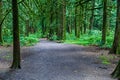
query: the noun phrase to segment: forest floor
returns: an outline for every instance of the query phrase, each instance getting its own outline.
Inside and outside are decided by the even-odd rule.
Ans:
[[[22,55],[22,69],[18,70],[11,70],[7,67],[9,67],[11,63],[12,48],[10,47],[6,48],[4,47],[0,47],[0,80],[116,80],[111,78],[110,74],[114,69],[116,63],[115,59],[113,60],[111,64],[107,65],[102,64],[100,58],[99,60],[99,56],[103,55],[107,55],[108,51],[109,50],[104,50],[97,47],[91,46],[87,47],[78,45],[61,43],[58,43],[42,39],[39,43],[34,46],[30,47],[22,47],[21,51]]]

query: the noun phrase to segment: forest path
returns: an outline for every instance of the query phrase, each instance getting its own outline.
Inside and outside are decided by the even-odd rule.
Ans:
[[[7,73],[0,75],[0,76],[2,79],[3,80],[115,80],[110,78],[110,74],[112,70],[111,67],[103,65],[99,63],[98,56],[100,52],[93,47],[87,47],[76,45],[71,44],[57,43],[49,41],[42,39],[39,44],[21,51],[23,55],[28,54],[25,56],[23,56],[22,61],[22,68],[21,70],[5,72]]]

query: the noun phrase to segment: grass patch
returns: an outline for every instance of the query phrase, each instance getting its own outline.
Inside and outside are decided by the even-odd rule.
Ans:
[[[7,60],[11,60],[12,59],[12,55],[7,55],[2,57]]]
[[[114,56],[110,55],[108,56],[102,55],[98,57],[100,58],[98,59],[100,59],[102,64],[107,65],[111,64],[111,60],[115,59],[114,58]]]
[[[100,56],[99,59],[100,59],[102,64],[109,65],[110,63],[109,58],[106,56]]]
[[[68,34],[67,32],[66,36],[67,35],[65,43],[73,44],[77,44],[86,46],[89,45],[97,45],[101,47],[102,48],[111,48],[113,41],[114,36],[113,38],[114,34],[114,31],[110,31],[109,35],[107,35],[107,39],[105,40],[107,40],[105,45],[101,45],[101,38],[102,34],[101,36],[101,31],[97,30],[93,30],[92,32],[91,30],[91,33],[84,34],[80,36],[81,37],[77,39],[76,37],[75,39],[74,31],[72,34]]]

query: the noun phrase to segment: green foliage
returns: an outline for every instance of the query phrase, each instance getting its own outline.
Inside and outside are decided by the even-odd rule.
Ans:
[[[93,30],[93,31],[91,31],[91,33],[85,34],[81,36],[81,38],[79,39],[80,40],[80,42],[87,43],[85,45],[97,45],[99,42],[101,38],[101,32],[97,30]],[[84,44],[83,45],[84,45]]]
[[[35,44],[39,41],[39,39],[41,36],[37,33],[35,34],[30,34],[29,36],[25,37],[22,36],[20,40],[21,44],[21,46],[31,46]]]
[[[102,64],[108,65],[111,64],[111,59],[112,61],[115,57],[111,55],[108,55],[104,56],[106,55],[103,55],[99,56],[99,58],[100,59]]]
[[[57,38],[57,35],[54,35],[49,39],[54,41],[57,40],[58,36]]]
[[[3,36],[3,39],[4,41],[2,45],[4,46],[8,46],[12,45],[13,40],[13,36],[9,35],[9,37],[7,36]]]
[[[78,39],[75,38],[74,34],[68,35],[67,40],[66,41],[67,43],[75,43],[75,44],[80,44],[80,45],[97,45],[99,41],[101,39],[101,32],[96,30],[93,31],[91,31],[91,33],[84,34],[80,36],[80,38]],[[71,37],[71,40],[70,37]],[[98,35],[100,35],[98,36]],[[72,36],[71,36],[72,35]],[[69,39],[68,38],[69,38]]]
[[[67,33],[66,34],[66,40],[76,40],[76,38],[74,34],[75,34],[73,30],[71,34]]]
[[[89,33],[81,35],[79,39],[76,39],[75,35],[73,34],[75,33],[69,34],[67,32],[67,37],[65,42],[68,43],[72,43],[82,45],[99,45],[101,47],[106,47],[110,48],[112,45],[114,33],[112,30],[110,33],[107,37],[107,41],[106,44],[101,46],[100,44],[101,38],[101,31],[97,30],[92,30],[91,33]]]
[[[20,36],[20,40],[21,46],[31,46],[38,42],[41,36],[41,33],[38,33],[38,32],[34,34],[29,34],[29,36],[21,35]],[[4,43],[1,45],[5,46],[9,46],[12,45],[13,41],[13,37],[9,35],[9,38],[8,36],[4,36]]]
[[[109,35],[107,35],[106,42],[106,44],[105,45],[101,45],[101,42],[100,45],[99,43],[100,47],[104,48],[108,47],[106,48],[111,48],[112,46],[113,41],[114,37],[114,31],[110,31]]]
[[[101,63],[106,65],[110,64],[110,61],[108,57],[104,56],[100,56],[99,58],[101,61]]]

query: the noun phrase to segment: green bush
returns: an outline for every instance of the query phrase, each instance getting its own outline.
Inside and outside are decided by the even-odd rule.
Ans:
[[[41,35],[40,36],[37,32],[36,34],[31,34],[27,37],[23,37],[23,36],[20,38],[21,46],[31,46],[38,42]]]
[[[73,30],[71,34],[67,33],[66,34],[66,40],[76,40],[76,38],[74,34],[75,34]]]
[[[29,34],[29,36],[26,36],[22,34],[20,36],[20,42],[21,46],[31,46],[38,42],[41,36],[41,33],[38,33],[38,32],[34,34]],[[9,35],[9,37],[7,36],[3,36],[4,43],[1,45],[6,46],[12,45],[13,41],[13,36]]]
[[[110,60],[109,57],[105,56],[100,56],[99,58],[101,61],[101,63],[106,65],[110,64]]]
[[[54,41],[58,39],[57,35],[54,35],[49,39]]]
[[[79,39],[76,38],[74,34],[75,33],[69,34],[67,32],[67,37],[65,42],[67,43],[71,43],[83,45],[99,45],[101,47],[106,47],[110,48],[112,45],[114,37],[114,31],[110,31],[109,35],[107,35],[107,40],[105,45],[100,45],[101,43],[101,38],[102,34],[101,36],[101,31],[97,30],[93,30],[89,33],[88,33],[81,35]]]

